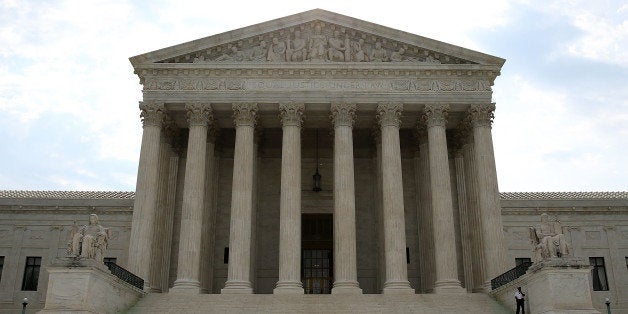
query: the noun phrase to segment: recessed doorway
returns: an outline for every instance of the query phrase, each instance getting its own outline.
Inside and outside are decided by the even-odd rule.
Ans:
[[[305,294],[330,294],[333,281],[333,218],[332,214],[302,214],[302,264],[301,274]]]

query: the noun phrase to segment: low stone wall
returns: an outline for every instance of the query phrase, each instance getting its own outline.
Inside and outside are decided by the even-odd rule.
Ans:
[[[143,291],[127,283],[113,275],[103,266],[94,266],[73,267],[59,266],[51,266],[46,269],[49,274],[49,280],[45,306],[43,310],[39,312],[48,314],[57,313],[116,313],[125,311],[145,295]]]
[[[601,313],[592,306],[591,289],[589,280],[590,266],[584,260],[575,258],[553,258],[533,264],[526,274],[509,283],[491,291],[490,295],[508,308],[516,309],[514,294],[517,287],[521,287],[526,299],[525,303],[526,313],[577,313],[581,314],[590,313]]]

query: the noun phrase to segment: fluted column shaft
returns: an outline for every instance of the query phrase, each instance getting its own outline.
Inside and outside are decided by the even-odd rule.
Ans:
[[[213,266],[214,264],[213,256],[215,210],[216,211],[215,205],[216,201],[214,192],[216,187],[216,159],[214,155],[216,139],[218,132],[217,128],[212,128],[208,133],[208,137],[206,145],[207,152],[205,177],[205,199],[203,212],[202,227],[200,276],[201,293],[212,293]]]
[[[153,247],[151,242],[154,232],[154,225],[158,194],[159,163],[161,130],[165,111],[163,104],[141,102],[140,104],[143,132],[136,188],[129,249],[129,270],[144,280],[144,288],[149,290],[151,286],[150,279]]]
[[[423,292],[428,293],[433,292],[435,279],[434,250],[433,219],[431,187],[429,173],[429,148],[427,136],[427,131],[424,124],[420,124],[416,134],[419,150],[419,162],[418,169],[420,180],[417,180],[418,184],[420,205],[419,211],[417,215],[419,231],[419,240],[421,244],[419,247],[421,265],[420,269]]]
[[[181,228],[179,242],[177,277],[171,292],[184,291],[190,293],[200,293],[200,263],[203,209],[205,198],[205,174],[207,146],[206,144],[208,127],[211,120],[211,109],[208,104],[187,104],[186,106],[189,128],[188,146],[183,191],[183,200],[181,218]]]
[[[400,152],[400,139],[399,135],[400,117],[403,108],[402,104],[380,104],[377,108],[377,118],[380,125],[381,133],[382,161],[382,175],[384,239],[386,270],[386,279],[383,290],[384,294],[395,293],[414,293],[407,279],[407,268],[405,256],[406,250],[405,224],[403,192],[402,171]]]
[[[434,293],[463,292],[457,273],[457,258],[454,228],[454,214],[452,201],[450,175],[446,136],[446,122],[448,106],[442,105],[426,105],[424,112],[424,119],[427,126],[429,151],[430,179],[432,197],[433,222],[435,254],[436,278]]]
[[[463,262],[464,284],[465,287],[468,292],[472,292],[473,284],[472,252],[471,245],[472,234],[469,224],[468,199],[466,192],[466,183],[464,167],[463,150],[459,142],[458,143],[459,147],[455,151],[455,161],[456,188],[458,199],[459,218],[462,246]]]
[[[280,210],[279,267],[279,279],[273,293],[294,293],[303,294],[304,290],[300,279],[301,263],[301,125],[305,108],[303,104],[280,104],[279,108],[283,131],[282,146],[281,181]]]
[[[254,133],[258,108],[256,104],[233,104],[234,120],[236,131],[233,172],[230,227],[228,279],[221,293],[242,293],[249,294],[254,293],[250,277],[251,271],[251,256],[253,209],[254,147]]]
[[[481,226],[483,233],[483,243],[485,267],[484,282],[485,289],[490,289],[490,280],[500,274],[504,269],[504,252],[501,210],[499,202],[499,195],[491,130],[491,126],[493,118],[493,113],[495,108],[494,104],[488,104],[486,105],[472,105],[468,112],[473,130],[474,146],[474,152],[478,179],[479,205],[481,217]]]
[[[357,280],[356,239],[355,204],[354,169],[352,129],[356,106],[352,104],[331,104],[331,117],[334,128],[334,278],[332,294],[343,293],[362,293]]]

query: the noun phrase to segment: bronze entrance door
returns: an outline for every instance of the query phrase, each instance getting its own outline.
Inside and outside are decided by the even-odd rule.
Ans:
[[[302,280],[305,294],[330,294],[333,282],[333,219],[331,214],[304,214],[302,217]]]

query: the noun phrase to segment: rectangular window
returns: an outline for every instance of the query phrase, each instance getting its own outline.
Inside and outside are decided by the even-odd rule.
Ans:
[[[116,264],[117,262],[117,258],[113,257],[107,257],[103,258],[103,261],[105,265],[106,265],[110,263]]]
[[[223,262],[224,264],[228,264],[229,258],[229,247],[225,247],[224,249]]]
[[[407,264],[410,264],[410,254],[409,247],[406,247],[406,258]]]
[[[531,258],[515,258],[515,262],[516,266],[519,266],[523,264],[528,264],[528,265],[532,263]]]
[[[627,269],[628,269],[628,257],[625,257]]]
[[[2,276],[4,262],[4,258],[5,258],[4,256],[0,256],[0,283],[2,279]],[[628,261],[628,258],[627,259]]]
[[[604,257],[589,257],[590,265],[594,267],[591,271],[592,277],[593,291],[607,291],[609,290],[606,273],[605,268]]]
[[[22,287],[21,291],[36,291],[37,289],[38,282],[41,264],[41,257],[27,257],[24,271]]]

